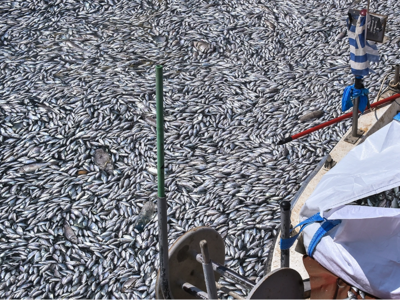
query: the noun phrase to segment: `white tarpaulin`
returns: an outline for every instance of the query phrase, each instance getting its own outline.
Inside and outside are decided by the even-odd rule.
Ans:
[[[400,298],[400,209],[358,206],[354,205],[344,206],[345,204],[400,186],[400,122],[393,121],[367,138],[363,144],[357,146],[346,155],[337,165],[324,175],[311,196],[307,200],[300,213],[300,222],[319,212],[329,220],[343,220],[340,224],[328,232],[317,245],[313,254],[313,258],[326,268],[347,282],[375,296],[382,298]],[[304,228],[304,244],[307,250],[311,240],[320,226],[319,222]]]

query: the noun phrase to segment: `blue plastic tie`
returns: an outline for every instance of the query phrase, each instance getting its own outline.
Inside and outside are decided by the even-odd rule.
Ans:
[[[345,88],[344,93],[342,99],[342,110],[343,112],[347,110],[352,107],[353,107],[353,100],[357,97],[359,97],[359,110],[363,113],[367,107],[369,90],[364,88],[362,89],[357,89],[352,85]]]

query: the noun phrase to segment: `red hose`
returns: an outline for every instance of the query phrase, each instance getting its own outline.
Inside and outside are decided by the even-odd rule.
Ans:
[[[348,118],[352,117],[353,113],[354,112],[350,112],[346,114],[326,122],[318,125],[312,128],[306,130],[302,132],[296,134],[278,142],[278,145],[281,145],[309,134],[315,131],[341,121]],[[394,100],[400,97],[400,93],[399,93],[389,97],[381,100],[372,104],[371,103],[371,108],[381,105]]]

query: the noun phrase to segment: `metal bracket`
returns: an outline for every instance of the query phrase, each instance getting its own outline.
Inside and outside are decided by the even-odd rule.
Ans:
[[[344,140],[344,141],[352,144],[356,144],[357,142],[362,136],[362,135],[366,132],[360,129],[358,129],[357,132],[357,136],[354,137],[352,134],[352,132],[349,133]]]
[[[304,291],[304,296],[303,294],[304,299],[307,299],[311,297],[311,288],[310,279],[305,279],[304,281],[303,279]]]
[[[400,66],[398,65],[396,65],[395,68],[395,73],[394,78],[390,81],[389,86],[391,88],[397,91],[398,90],[400,90]]]
[[[332,158],[329,153],[328,156],[326,160],[324,165],[324,169],[329,170],[333,168],[336,164],[336,163]]]

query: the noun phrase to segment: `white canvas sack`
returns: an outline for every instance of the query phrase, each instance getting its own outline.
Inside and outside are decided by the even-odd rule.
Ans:
[[[311,196],[307,200],[300,213],[300,221],[304,221],[317,213],[328,220],[341,220],[340,224],[329,230],[315,246],[313,253],[309,253],[311,243],[315,234],[321,227],[321,223],[314,223],[304,228],[303,233],[304,245],[308,253],[324,267],[350,284],[357,287],[366,292],[381,298],[400,298],[400,209],[350,205],[344,206],[345,204],[400,186],[400,122],[393,121],[367,138],[365,142],[351,150],[337,165],[324,175]]]

